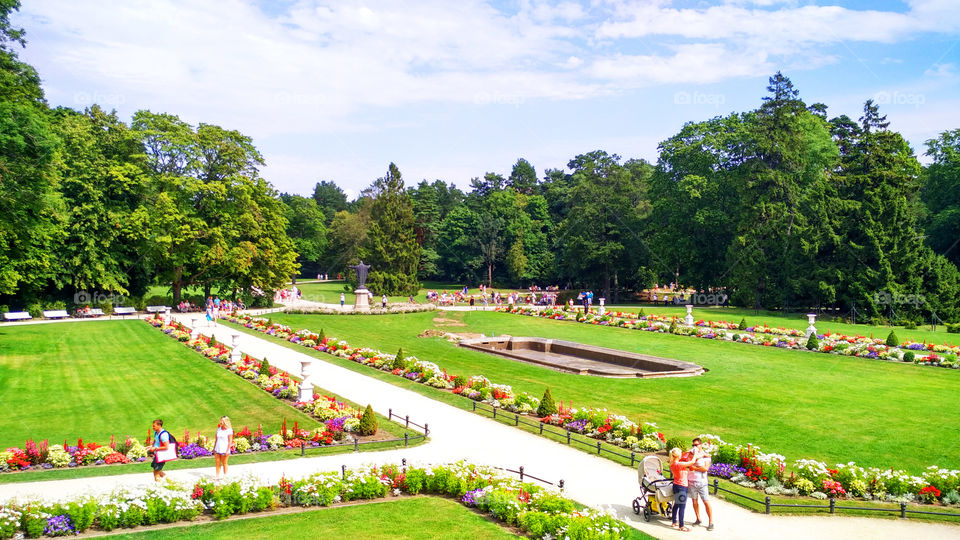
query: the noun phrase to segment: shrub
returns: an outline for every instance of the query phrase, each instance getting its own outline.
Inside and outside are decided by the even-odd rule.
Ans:
[[[738,330],[746,330],[747,326],[747,324],[745,318],[742,318],[739,324],[738,325]]]
[[[889,334],[886,339],[886,345],[889,347],[898,347],[900,343],[899,339],[896,335],[893,329]]]
[[[360,420],[360,423],[357,432],[362,435],[374,435],[378,429],[378,421],[372,408],[368,403]]]
[[[808,350],[815,351],[819,349],[819,341],[815,333],[811,333],[806,344],[806,347]]]
[[[545,417],[557,413],[558,411],[556,404],[553,399],[549,387],[545,391],[543,396],[537,409],[537,413],[539,417]]]
[[[955,323],[953,324],[947,324],[946,326],[948,334],[949,333],[960,333],[960,323]]]
[[[455,376],[452,382],[454,388],[465,386],[467,382],[467,380],[464,376],[460,375],[456,375],[458,376]]]
[[[917,323],[913,321],[908,321],[904,324],[904,328],[909,330],[913,330],[917,329]]]
[[[903,356],[903,361],[906,362],[913,362],[915,358],[915,353],[912,351],[906,351]]]
[[[673,318],[669,326],[668,331],[669,333],[674,334],[677,332],[678,327],[676,318]]]
[[[271,376],[269,371],[270,365],[266,357],[265,356],[261,363],[258,373],[260,375],[266,375],[267,377]]]
[[[318,344],[323,344],[326,338],[325,333],[323,329],[321,329],[318,335]]]
[[[399,348],[391,367],[394,369],[405,369],[404,362],[404,354],[402,348]]]
[[[666,447],[668,451],[674,448],[679,448],[683,451],[686,451],[688,447],[687,444],[686,439],[679,437],[672,437],[666,440]]]

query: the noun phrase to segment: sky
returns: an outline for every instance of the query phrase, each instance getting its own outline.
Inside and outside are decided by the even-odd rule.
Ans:
[[[766,0],[673,1],[667,0],[518,1],[444,0],[371,1],[135,0],[27,0],[12,21],[27,30],[27,47],[18,54],[39,71],[49,104],[81,109],[95,102],[129,120],[138,109],[171,113],[192,124],[214,124],[249,135],[267,160],[261,172],[279,191],[309,195],[318,180],[334,181],[353,197],[396,162],[407,185],[440,179],[468,189],[470,180],[491,171],[507,175],[519,157],[529,160],[541,176],[546,168],[563,168],[574,156],[595,150],[656,162],[658,143],[677,133],[684,123],[758,108],[771,75],[779,70],[790,78],[806,103],[826,103],[829,117],[845,114],[857,120],[867,99],[878,101],[892,128],[904,135],[923,162],[924,141],[960,126],[960,1],[948,0],[825,2]]]

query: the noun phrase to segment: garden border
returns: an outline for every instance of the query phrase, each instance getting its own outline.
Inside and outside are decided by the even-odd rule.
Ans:
[[[920,510],[907,510],[907,503],[901,501],[899,509],[893,508],[885,508],[850,506],[837,505],[834,497],[829,498],[829,504],[825,505],[772,503],[769,495],[763,501],[720,486],[719,479],[714,478],[712,487],[715,495],[722,491],[765,506],[764,513],[770,515],[773,508],[795,508],[828,509],[830,514],[835,514],[837,510],[851,510],[869,512],[883,512],[887,513],[900,512],[900,519],[906,519],[909,514],[930,515],[950,518],[955,517],[960,517],[960,513],[935,512]]]

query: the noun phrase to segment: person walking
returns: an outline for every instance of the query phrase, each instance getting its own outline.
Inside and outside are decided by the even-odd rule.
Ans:
[[[340,295],[340,301],[341,311],[344,307],[345,301],[345,293],[341,292]]]
[[[229,416],[222,416],[219,421],[213,453],[214,451],[216,477],[218,480],[221,476],[221,467],[223,472],[223,476],[226,476],[228,467],[228,459],[234,444],[234,434]]]
[[[688,532],[692,529],[684,525],[685,509],[688,496],[688,476],[689,472],[688,467],[694,464],[696,459],[700,456],[695,452],[692,458],[685,461],[681,460],[681,452],[680,448],[674,448],[670,450],[670,468],[673,478],[674,504],[673,506],[671,527],[675,527],[684,532]]]
[[[388,297],[384,294],[383,294],[381,299],[382,309],[386,309],[387,307]]]
[[[157,483],[166,476],[162,470],[166,461],[158,461],[157,452],[161,452],[169,450],[170,444],[170,433],[163,428],[163,421],[159,418],[153,421],[152,428],[154,433],[152,447],[146,450],[148,455],[153,455],[153,459],[151,465],[153,472],[154,479]]]
[[[714,524],[712,516],[712,510],[708,495],[709,491],[708,486],[708,473],[712,460],[710,455],[704,452],[701,439],[699,437],[692,439],[692,446],[695,450],[700,450],[700,456],[690,468],[689,485],[688,489],[696,519],[693,525],[696,526],[702,524],[699,505],[699,501],[703,500],[703,505],[706,511],[708,521],[707,530],[710,531],[714,530]]]

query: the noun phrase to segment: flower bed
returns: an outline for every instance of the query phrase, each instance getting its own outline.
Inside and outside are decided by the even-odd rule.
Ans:
[[[347,359],[424,384],[428,384],[512,412],[534,416],[541,400],[527,393],[516,394],[509,385],[495,384],[481,374],[467,378],[450,374],[435,364],[409,356],[402,358],[369,348],[352,348],[348,342],[306,329],[293,331],[289,326],[274,324],[267,318],[242,315],[225,317],[228,321],[299,345]],[[666,438],[653,423],[638,424],[606,409],[565,407],[561,400],[558,412],[539,419],[543,422],[560,427],[637,452],[654,452],[666,449]],[[785,458],[777,454],[763,454],[756,445],[732,445],[713,435],[700,435],[715,447],[714,465],[726,465],[730,468],[718,469],[716,476],[730,478],[742,485],[760,489],[783,488],[777,493],[791,495],[810,493],[793,486],[786,474]],[[888,500],[890,495],[896,500],[921,500],[919,481],[903,482],[903,478],[918,478],[904,471],[891,469],[868,469],[897,480],[898,484],[909,485],[911,489],[878,490],[868,492],[870,499]],[[960,495],[954,490],[941,491],[940,501],[945,504],[960,504]],[[960,471],[932,468],[928,470],[946,471],[954,475],[960,475]],[[848,492],[840,495],[851,496],[857,491],[851,491],[840,481]],[[798,460],[796,466],[809,460]]]
[[[20,532],[28,537],[72,535],[92,530],[106,531],[182,521],[192,521],[204,513],[220,519],[235,515],[287,507],[328,506],[355,500],[370,500],[393,496],[426,494],[456,498],[463,504],[489,514],[501,522],[519,528],[533,538],[566,537],[572,539],[617,539],[625,536],[627,526],[610,515],[592,510],[578,510],[577,505],[557,492],[503,476],[493,469],[460,462],[455,464],[418,467],[388,465],[351,470],[346,473],[320,473],[297,480],[283,478],[275,484],[263,484],[251,478],[220,484],[205,479],[188,488],[169,482],[165,485],[121,491],[99,498],[88,497],[51,503],[35,502],[0,507],[0,539],[11,538]]]
[[[497,308],[497,311],[536,317],[637,330],[672,334],[796,350],[809,350],[824,353],[858,357],[912,362],[921,365],[960,369],[960,346],[948,344],[939,344],[904,341],[898,346],[887,346],[885,339],[831,333],[817,334],[816,344],[805,338],[805,331],[787,328],[775,328],[761,324],[753,326],[740,325],[726,321],[697,320],[693,326],[684,326],[676,316],[644,315],[622,312],[608,312],[602,315],[561,308],[538,309],[514,306]]]

